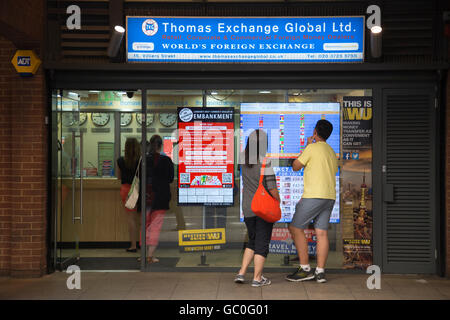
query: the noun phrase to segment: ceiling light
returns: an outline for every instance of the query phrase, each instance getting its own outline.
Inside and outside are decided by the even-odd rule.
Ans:
[[[269,94],[272,92],[267,90],[263,90],[258,92],[261,94]]]
[[[381,26],[374,26],[371,28],[371,32],[377,34],[382,32],[382,30]]]
[[[125,28],[121,27],[123,26],[118,25],[114,27],[115,31],[120,32],[118,33],[123,33],[125,32]]]
[[[376,59],[381,58],[382,54],[382,35],[381,30],[382,30],[380,26],[374,26],[371,28],[370,39],[370,48],[371,56]]]
[[[211,91],[211,95],[216,95],[219,93],[216,91]]]
[[[114,32],[112,33],[107,51],[107,55],[111,58],[115,58],[118,55],[124,34],[125,30],[122,26],[115,26],[114,28]]]

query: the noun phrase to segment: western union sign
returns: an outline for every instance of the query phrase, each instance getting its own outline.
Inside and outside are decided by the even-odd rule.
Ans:
[[[226,244],[225,233],[225,228],[219,228],[215,229],[210,229],[188,230],[179,230],[179,246],[194,246],[222,244]]]

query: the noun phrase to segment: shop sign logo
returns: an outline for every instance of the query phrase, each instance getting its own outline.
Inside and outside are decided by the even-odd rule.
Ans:
[[[67,288],[70,290],[76,289],[79,290],[81,289],[81,271],[79,266],[75,265],[72,265],[67,268],[66,273],[70,274],[74,273],[73,275],[69,276],[69,277],[66,282]]]
[[[185,122],[189,122],[191,121],[193,117],[193,113],[191,109],[187,108],[184,108],[180,111],[179,116],[181,121]]]
[[[148,19],[144,21],[142,25],[142,30],[144,34],[148,36],[152,36],[156,34],[158,31],[158,25],[156,21],[152,19]]]
[[[352,121],[356,120],[359,121],[364,120],[368,120],[372,119],[372,103],[371,99],[366,99],[365,101],[363,97],[361,99],[355,98],[351,100],[343,100],[343,114],[344,120],[348,120]]]

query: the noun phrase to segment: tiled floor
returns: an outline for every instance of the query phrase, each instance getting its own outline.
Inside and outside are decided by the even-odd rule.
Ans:
[[[93,299],[119,300],[124,299],[141,300],[145,299],[182,300],[260,300],[264,299],[275,300],[314,300],[322,299],[357,300],[380,299],[384,300],[399,299],[415,299],[450,300],[450,280],[433,276],[411,275],[383,275],[381,281],[381,290],[369,290],[366,285],[368,275],[331,274],[327,275],[329,281],[325,284],[319,284],[313,281],[298,283],[284,281],[285,274],[279,273],[269,273],[265,275],[272,280],[272,285],[260,288],[254,288],[250,286],[251,276],[247,276],[247,283],[239,285],[233,282],[234,274],[205,272],[201,273],[171,272],[152,272],[148,273],[134,272],[81,272],[81,289],[69,290],[66,284],[69,274],[58,272],[38,279],[22,279],[0,278],[0,300],[14,299],[76,299],[89,300]]]
[[[233,267],[239,270],[242,260],[242,248],[238,249],[230,249],[208,252],[206,252],[207,259],[207,263],[211,267]],[[127,252],[123,249],[80,249],[77,251],[70,249],[65,249],[63,253],[63,257],[69,257],[77,253],[83,258],[114,257],[126,258],[131,257],[140,257],[140,250],[136,253],[131,253]],[[161,248],[159,247],[156,252],[156,257],[179,257],[176,267],[197,267],[200,262],[200,258],[201,252],[187,253],[180,253],[179,247],[169,248]],[[334,251],[330,251],[327,260],[327,267],[330,269],[342,269],[343,259],[342,252]],[[265,267],[269,273],[271,268],[277,268],[284,267],[284,254],[269,254],[265,263]],[[290,265],[294,268],[298,265],[298,261],[291,261]],[[311,266],[315,268],[315,260],[311,259]],[[294,258],[294,254],[289,257]]]

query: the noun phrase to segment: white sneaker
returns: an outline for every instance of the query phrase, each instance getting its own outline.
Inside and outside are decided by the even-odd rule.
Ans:
[[[240,283],[240,284],[244,283],[245,280],[243,275],[237,274],[234,281],[236,283]]]
[[[271,284],[271,281],[263,276],[261,276],[261,280],[259,281],[253,280],[252,283],[252,287],[259,287],[269,285]]]

